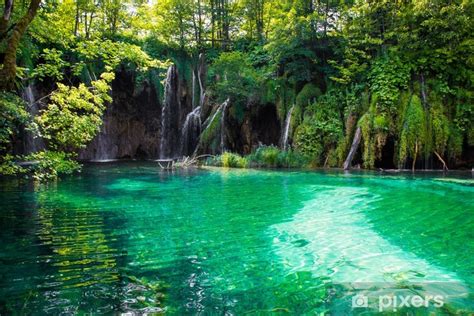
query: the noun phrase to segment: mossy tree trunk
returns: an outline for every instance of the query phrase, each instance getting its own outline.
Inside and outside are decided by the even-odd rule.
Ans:
[[[19,20],[13,29],[11,36],[8,38],[4,57],[3,66],[0,70],[0,90],[11,90],[14,88],[14,84],[16,75],[16,62],[17,50],[21,39],[29,25],[35,16],[42,0],[32,0],[25,15]]]
[[[1,19],[0,20],[0,39],[6,37],[7,29],[8,31],[8,26],[13,8],[13,0],[5,0],[4,9],[4,11]]]

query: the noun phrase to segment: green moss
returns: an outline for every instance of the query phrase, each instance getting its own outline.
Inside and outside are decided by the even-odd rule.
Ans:
[[[298,94],[296,98],[296,105],[297,105],[303,108],[309,105],[315,101],[320,95],[321,97],[321,92],[319,88],[315,85],[312,83],[307,83],[303,88]]]
[[[362,134],[363,152],[363,164],[365,168],[373,168],[375,163],[375,143],[373,139],[373,126],[374,116],[372,111],[369,111],[363,115],[359,121],[358,124],[361,129]]]
[[[433,150],[437,151],[439,154],[443,154],[447,146],[448,141],[450,132],[449,126],[449,122],[448,118],[444,115],[441,103],[433,105],[430,110],[431,128],[431,133],[433,146]]]
[[[217,147],[217,143],[219,142],[218,137],[220,134],[220,129],[222,112],[220,112],[215,115],[214,119],[210,122],[206,129],[201,133],[200,140],[200,145],[203,147],[211,147],[214,151]],[[211,114],[211,118],[213,114]]]
[[[450,135],[448,141],[448,151],[449,155],[451,158],[455,158],[461,155],[462,154],[463,142],[463,137],[462,132],[455,124],[451,124],[450,131]]]
[[[408,157],[414,158],[422,152],[423,146],[426,142],[426,130],[425,113],[419,97],[413,94],[409,105],[404,116],[403,125],[400,136],[399,151],[399,163],[403,164]]]

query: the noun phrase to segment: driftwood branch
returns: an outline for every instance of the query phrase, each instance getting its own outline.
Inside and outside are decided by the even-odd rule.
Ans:
[[[443,165],[443,170],[449,171],[449,170],[446,163],[441,156],[442,155],[439,155],[435,150],[434,153],[441,162]]]
[[[351,164],[354,156],[359,146],[361,138],[361,128],[359,127],[357,127],[349,153],[345,161],[343,166],[344,170],[347,170],[351,168]]]

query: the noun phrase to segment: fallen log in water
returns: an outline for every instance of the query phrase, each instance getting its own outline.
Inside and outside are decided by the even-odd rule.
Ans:
[[[160,168],[165,170],[169,170],[173,169],[174,165],[174,163],[173,159],[158,159],[156,161],[160,167]]]

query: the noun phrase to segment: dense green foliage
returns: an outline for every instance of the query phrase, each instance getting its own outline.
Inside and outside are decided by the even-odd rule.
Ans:
[[[9,145],[13,142],[14,138],[19,132],[20,127],[22,124],[26,124],[29,118],[28,112],[26,110],[26,105],[24,101],[16,95],[8,92],[0,92],[0,151],[4,151],[8,150]]]
[[[103,73],[100,80],[93,81],[90,88],[81,83],[78,87],[69,87],[62,84],[58,84],[58,89],[52,94],[50,103],[48,105],[36,119],[36,121],[40,128],[40,134],[47,141],[51,148],[56,149],[70,151],[84,147],[97,134],[101,121],[101,117],[105,107],[104,103],[112,101],[109,95],[109,84],[115,75],[108,73]]]
[[[219,166],[229,168],[245,168],[249,167],[256,168],[303,168],[307,167],[309,162],[307,158],[298,152],[292,151],[285,151],[273,146],[261,146],[249,155],[243,157],[237,154],[227,152],[206,161],[206,165]]]
[[[163,72],[158,69],[168,64],[159,60],[173,59],[189,85],[196,71],[199,53],[205,53],[209,64],[205,86],[210,104],[219,104],[230,98],[229,116],[241,125],[246,109],[275,104],[281,123],[292,109],[290,141],[294,149],[314,166],[341,166],[349,150],[356,127],[362,128],[362,142],[354,160],[367,168],[381,166],[440,167],[443,159],[451,166],[471,167],[473,162],[474,130],[473,80],[474,76],[474,5],[472,1],[380,1],[232,0],[166,0],[154,2],[134,1],[66,1],[43,1],[36,11],[37,1],[15,3],[10,18],[0,24],[0,50],[6,54],[0,71],[10,74],[2,78],[0,100],[2,111],[0,137],[1,161],[10,164],[14,143],[23,129],[34,131],[46,139],[48,152],[74,154],[95,136],[101,124],[102,113],[110,100],[109,93],[114,72],[120,67],[137,72],[137,84],[150,79],[159,93]],[[49,94],[43,93],[42,110],[34,119],[29,117],[19,97],[22,87],[33,82],[41,85]],[[217,149],[220,139],[220,113],[199,139]],[[265,155],[254,153],[255,162],[271,167],[291,165],[269,148]],[[236,157],[226,154],[228,165],[242,165]],[[0,8],[6,12],[7,1]]]

